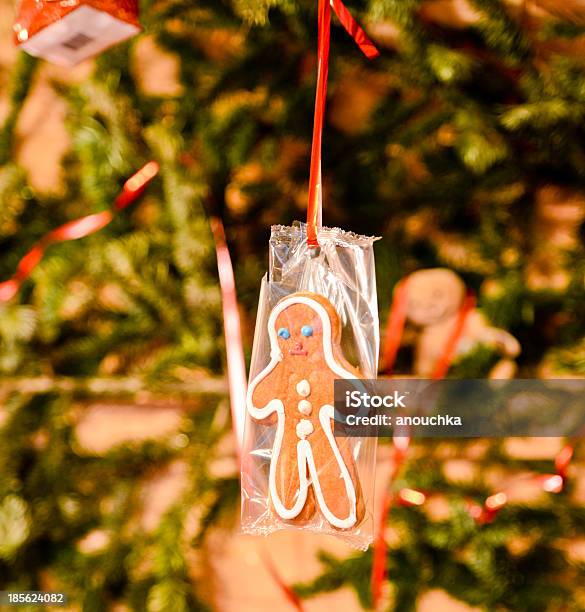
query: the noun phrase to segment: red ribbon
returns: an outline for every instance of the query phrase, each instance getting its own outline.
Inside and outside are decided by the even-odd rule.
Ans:
[[[267,551],[263,548],[261,555],[264,565],[276,584],[290,604],[299,612],[303,612],[304,610],[301,599],[295,592],[290,585],[287,584],[280,574]]]
[[[341,23],[348,33],[354,40],[364,54],[369,60],[374,59],[380,55],[379,51],[367,36],[364,31],[355,20],[341,0],[331,0],[331,4],[335,12]]]
[[[329,0],[319,0],[318,7],[318,30],[317,81],[311,156],[307,218],[307,244],[313,247],[318,246],[317,229],[321,225],[322,213],[322,187],[321,164],[322,136],[327,92],[327,83],[329,60],[331,9]],[[379,55],[377,49],[351,15],[341,0],[332,0],[333,8],[345,29],[352,37],[369,60]]]
[[[445,377],[450,367],[455,356],[457,347],[462,335],[468,314],[474,309],[476,303],[475,298],[471,292],[468,292],[459,311],[457,321],[440,357],[435,366],[432,376],[433,380],[440,380]]]
[[[113,220],[114,213],[125,208],[139,197],[154,177],[158,174],[159,166],[154,160],[146,164],[126,181],[121,192],[114,201],[113,211],[109,210],[89,215],[66,223],[48,233],[42,238],[22,257],[12,278],[0,284],[0,302],[7,302],[15,296],[21,285],[29,276],[41,260],[47,247],[54,243],[79,239],[99,231]]]
[[[383,372],[388,375],[390,375],[395,362],[400,345],[404,328],[406,322],[407,308],[407,282],[405,278],[396,285],[394,291],[394,295],[388,318],[382,352]]]
[[[213,218],[210,223],[215,242],[219,279],[222,298],[222,305],[228,379],[230,394],[230,402],[232,417],[232,423],[238,456],[240,456],[243,441],[246,406],[247,380],[240,320],[233,268],[229,251],[226,241],[223,223],[220,218]]]
[[[410,440],[410,437],[395,437],[393,440],[394,449],[392,470],[389,477],[389,481],[383,495],[382,504],[373,550],[373,556],[371,578],[371,585],[372,599],[374,610],[380,598],[382,593],[382,586],[384,581],[387,576],[387,566],[386,562],[387,548],[385,537],[386,526],[394,498],[391,492],[391,486],[397,477],[405,461]]]

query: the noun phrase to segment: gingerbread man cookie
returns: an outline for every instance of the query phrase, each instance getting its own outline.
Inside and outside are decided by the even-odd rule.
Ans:
[[[269,473],[269,488],[272,507],[281,519],[299,524],[311,520],[317,508],[325,519],[336,529],[349,529],[361,522],[365,510],[354,458],[347,438],[336,438],[333,433],[334,408],[333,404],[334,380],[360,378],[359,374],[343,357],[340,346],[341,324],[335,309],[327,299],[314,293],[295,293],[280,301],[269,315],[268,328],[271,347],[271,362],[250,383],[247,398],[247,409],[253,418],[264,421],[276,418],[276,430]]]
[[[407,282],[407,320],[417,327],[414,374],[424,378],[433,376],[436,365],[447,345],[455,327],[466,295],[466,288],[462,279],[454,271],[444,268],[435,268],[416,271],[409,276]],[[455,357],[462,357],[470,353],[479,345],[490,346],[505,357],[497,363],[489,374],[489,378],[512,378],[516,370],[516,365],[513,359],[520,353],[521,348],[517,340],[505,330],[493,327],[479,310],[472,308],[466,316],[456,348]]]

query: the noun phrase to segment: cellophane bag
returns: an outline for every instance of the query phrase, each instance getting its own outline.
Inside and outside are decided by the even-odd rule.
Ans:
[[[242,505],[241,526],[244,533],[262,535],[289,528],[336,535],[357,549],[366,549],[373,538],[373,505],[376,438],[341,437],[333,434],[333,380],[340,378],[376,378],[378,363],[379,329],[373,248],[374,238],[358,235],[338,229],[318,228],[319,248],[307,246],[306,225],[299,223],[291,227],[273,226],[269,247],[269,268],[261,287],[250,370],[245,431],[242,453]]]
[[[138,0],[20,0],[15,21],[13,27],[15,44],[28,53],[60,65],[72,66],[99,53],[105,49],[138,33],[141,29],[138,19]]]

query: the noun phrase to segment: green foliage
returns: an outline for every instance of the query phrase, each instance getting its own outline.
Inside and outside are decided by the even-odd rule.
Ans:
[[[0,507],[0,571],[2,587],[9,590],[36,589],[48,571],[54,584],[89,610],[103,610],[119,600],[131,601],[134,610],[182,610],[205,609],[195,596],[195,586],[188,572],[186,558],[192,538],[202,539],[209,524],[185,520],[188,514],[194,512],[205,514],[214,500],[208,495],[215,490],[215,483],[201,467],[215,455],[215,446],[226,430],[218,427],[214,418],[217,401],[207,401],[204,408],[184,417],[179,430],[170,437],[115,447],[98,455],[81,447],[76,435],[76,408],[72,402],[54,393],[25,398],[12,395],[6,403],[10,411],[0,437],[1,502]],[[143,488],[155,473],[178,459],[190,469],[187,483],[154,529],[141,525],[144,499]],[[233,507],[237,496],[235,479],[229,479],[230,487],[222,487],[231,493],[223,498],[227,507]]]
[[[337,559],[325,553],[319,554],[319,559],[323,566],[323,572],[316,580],[309,584],[295,586],[296,593],[303,598],[307,598],[319,593],[330,592],[349,585],[355,589],[361,604],[366,609],[372,604],[369,593],[369,586],[371,575],[371,550],[361,555],[354,555],[342,560]]]
[[[19,112],[31,87],[36,67],[38,63],[36,59],[24,54],[19,54],[17,63],[10,76],[10,82],[8,87],[9,105],[9,111],[0,130],[0,165],[7,164],[10,160],[13,144],[13,139]]]
[[[268,22],[269,9],[279,4],[278,0],[255,0],[251,1],[241,0],[234,0],[233,4],[236,12],[239,15],[246,21],[258,25],[266,25]]]
[[[564,548],[559,548],[557,538],[578,536],[585,528],[585,512],[580,504],[572,499],[569,490],[558,495],[548,494],[529,504],[511,504],[502,510],[493,521],[482,525],[475,522],[467,510],[469,500],[481,503],[491,492],[481,480],[456,482],[445,478],[441,455],[445,450],[445,443],[428,441],[417,443],[412,453],[425,458],[410,463],[396,487],[407,486],[429,491],[449,505],[439,518],[423,508],[394,507],[390,514],[391,543],[387,552],[387,568],[390,581],[390,610],[415,610],[418,596],[427,590],[440,589],[469,605],[492,610],[496,609],[520,611],[563,609],[574,611],[581,609],[582,589],[578,588],[585,575],[585,567],[574,563]],[[296,586],[297,592],[307,598],[345,586],[354,588],[364,608],[369,605],[369,581],[372,559],[370,552],[342,559],[322,554],[323,573],[312,582]],[[537,470],[544,469],[535,462],[519,463],[502,453],[485,456],[482,460],[484,466],[503,467],[508,471],[520,468]],[[457,449],[458,456],[464,456],[469,443],[459,443]]]
[[[489,47],[499,54],[506,62],[511,61],[516,62],[528,59],[531,51],[530,44],[518,23],[512,19],[500,0],[471,0],[471,4],[481,12],[482,17],[479,23],[475,26]]]
[[[437,79],[442,82],[449,83],[466,80],[471,76],[471,72],[473,68],[473,59],[464,53],[434,44],[429,46],[428,53],[429,64]]]

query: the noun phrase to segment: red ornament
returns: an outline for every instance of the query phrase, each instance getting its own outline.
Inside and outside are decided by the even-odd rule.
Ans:
[[[138,0],[21,0],[16,20],[13,27],[15,44],[33,56],[41,57],[56,64],[71,66],[97,54],[105,49],[138,33],[141,29],[138,19]]]

